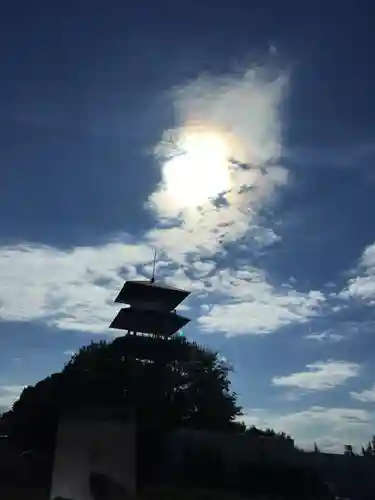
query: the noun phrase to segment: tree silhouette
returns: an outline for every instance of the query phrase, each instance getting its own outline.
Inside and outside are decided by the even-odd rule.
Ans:
[[[364,448],[362,445],[361,449],[361,452],[363,456],[375,456],[375,436],[372,437],[372,438]]]
[[[354,456],[355,455],[353,450],[353,446],[349,444],[345,444],[344,447],[344,455],[350,456]]]
[[[289,442],[287,443],[293,444],[293,448],[295,448],[293,438],[287,434],[283,432],[276,432],[276,431],[272,429],[267,428],[269,429],[263,430],[258,428],[253,425],[245,430],[245,434],[248,435],[256,437],[262,437],[271,438],[280,441]]]
[[[369,442],[367,447],[370,452],[371,455],[375,455],[375,436],[373,436],[370,442]]]
[[[229,367],[221,361],[216,353],[180,337],[166,341],[161,339],[136,336],[119,337],[111,343],[104,342],[94,343],[81,349],[67,364],[61,372],[53,375],[24,390],[19,399],[4,417],[10,436],[24,449],[51,448],[59,418],[66,411],[78,408],[103,407],[135,408],[138,426],[145,428],[156,425],[165,429],[183,426],[204,429],[224,430],[237,428],[235,418],[242,413],[236,402],[236,394],[230,391]]]

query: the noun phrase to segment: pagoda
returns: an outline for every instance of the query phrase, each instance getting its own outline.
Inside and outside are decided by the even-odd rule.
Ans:
[[[176,353],[176,344],[168,341],[191,320],[177,313],[176,308],[189,296],[190,292],[155,282],[155,254],[152,278],[148,280],[130,280],[125,282],[114,302],[126,305],[117,314],[109,327],[114,329],[123,330],[126,334],[116,339],[114,343],[123,344],[122,348],[130,357],[146,364],[150,363],[157,371],[150,370],[150,392],[157,402],[158,395],[164,398],[164,384],[158,382],[161,373],[157,368],[167,364],[170,356]],[[148,473],[150,465],[155,462],[160,444],[160,435],[168,421],[159,416],[156,406],[152,418],[144,417],[142,410],[138,414],[138,391],[134,393],[128,392],[129,402],[129,410],[133,416],[134,420],[136,440],[136,456],[137,484],[141,484]]]
[[[163,424],[156,416],[156,408],[151,420],[151,427],[144,426],[144,421],[138,416],[137,390],[129,396],[131,403],[126,406],[114,407],[82,408],[63,417],[60,421],[57,435],[51,493],[51,498],[61,497],[82,500],[92,499],[92,495],[88,490],[93,474],[105,479],[107,485],[114,485],[134,497],[142,476],[147,473],[150,456],[158,450],[159,432]],[[191,320],[176,313],[176,309],[189,294],[187,291],[155,283],[155,254],[153,272],[151,280],[135,281],[126,281],[116,298],[115,303],[124,304],[110,325],[111,328],[125,331],[125,335],[118,338],[113,342],[126,344],[122,348],[141,363],[152,362],[152,366],[156,368],[162,366],[175,346],[168,340]],[[158,378],[151,378],[153,396],[164,391],[163,385],[158,386]],[[122,492],[122,498],[127,496]]]
[[[139,281],[126,281],[114,302],[127,305],[127,307],[122,308],[110,324],[110,328],[122,330],[126,331],[126,335],[137,335],[168,339],[190,322],[190,319],[183,317],[176,312],[176,308],[189,296],[190,292],[169,286],[155,283],[155,259],[152,279]]]

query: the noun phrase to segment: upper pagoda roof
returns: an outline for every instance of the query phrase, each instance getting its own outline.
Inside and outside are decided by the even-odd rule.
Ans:
[[[116,303],[128,304],[134,308],[139,309],[166,311],[173,311],[191,292],[165,285],[157,284],[154,282],[144,281],[126,281],[115,300]]]

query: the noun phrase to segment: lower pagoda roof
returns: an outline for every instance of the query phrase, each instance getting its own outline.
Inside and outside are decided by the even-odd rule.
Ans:
[[[174,312],[166,312],[151,310],[141,310],[130,307],[126,308],[122,308],[112,322],[109,328],[124,330],[139,333],[155,335],[167,337],[174,335],[179,330],[185,326],[190,320]]]

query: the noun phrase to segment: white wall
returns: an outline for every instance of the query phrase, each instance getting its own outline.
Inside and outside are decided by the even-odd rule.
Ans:
[[[131,420],[124,422],[100,416],[96,416],[92,415],[82,415],[64,418],[60,423],[57,435],[51,493],[51,500],[59,496],[74,500],[92,500],[89,485],[89,478],[90,472],[99,472],[108,476],[126,489],[131,495],[135,494],[136,483],[135,426]]]

